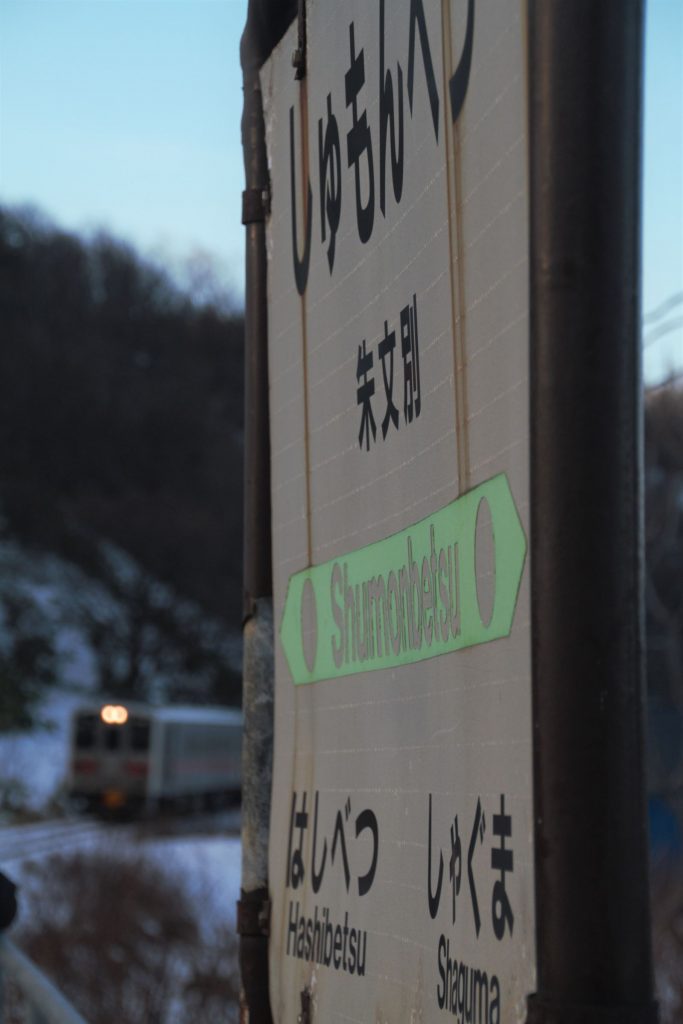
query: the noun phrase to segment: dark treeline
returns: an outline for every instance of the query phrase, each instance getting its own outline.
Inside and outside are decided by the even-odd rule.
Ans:
[[[87,241],[55,228],[34,211],[0,209],[0,501],[2,514],[14,536],[59,553],[93,571],[97,541],[103,537],[125,549],[150,573],[238,629],[241,597],[243,361],[241,316],[215,304],[199,303],[175,285],[168,274],[144,260],[129,246],[103,233]]]

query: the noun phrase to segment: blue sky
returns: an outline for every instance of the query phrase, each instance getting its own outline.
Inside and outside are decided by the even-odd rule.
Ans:
[[[648,0],[646,7],[643,204],[643,266],[644,362],[646,380],[656,382],[670,370],[680,372],[683,368],[683,4],[678,0]],[[661,316],[653,316],[669,298],[677,296],[682,299]],[[663,334],[665,327],[679,325]]]
[[[149,250],[180,258],[196,250],[210,251],[222,259],[222,269],[238,292],[242,291],[243,229],[240,223],[243,177],[240,132],[242,81],[239,59],[239,38],[247,15],[245,0],[0,0],[0,201],[36,203],[65,228],[80,229],[103,226]]]
[[[0,0],[0,202],[35,203],[64,228],[80,230],[104,226],[147,251],[177,262],[201,250],[215,255],[222,275],[238,296],[243,292],[243,230],[239,221],[243,174],[239,124],[242,102],[239,39],[246,17],[247,0]],[[679,0],[649,0],[647,7],[645,117],[643,287],[643,312],[657,311],[670,296],[683,295],[683,6]],[[645,323],[647,380],[655,383],[670,369],[683,370],[683,301]]]

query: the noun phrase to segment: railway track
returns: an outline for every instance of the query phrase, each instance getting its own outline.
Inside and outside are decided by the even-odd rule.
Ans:
[[[0,828],[0,868],[71,851],[100,842],[112,843],[121,840],[142,844],[166,837],[237,836],[239,832],[240,812],[238,808],[212,814],[204,814],[161,818],[122,822],[106,822],[89,819],[52,820],[22,825],[8,825]]]
[[[14,825],[0,828],[0,866],[14,865],[52,855],[71,851],[81,846],[89,845],[95,841],[111,835],[111,827],[98,822],[64,820],[66,821],[50,821],[21,825]],[[116,826],[118,830],[129,826]]]

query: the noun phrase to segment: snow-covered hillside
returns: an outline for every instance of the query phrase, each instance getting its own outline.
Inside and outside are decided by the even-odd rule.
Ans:
[[[73,564],[53,554],[31,550],[6,537],[0,539],[0,676],[3,664],[21,664],[18,644],[40,651],[34,659],[43,680],[25,679],[30,691],[35,693],[32,729],[0,732],[0,809],[44,811],[59,792],[65,773],[69,723],[72,710],[89,694],[107,689],[107,684],[131,677],[133,668],[148,699],[163,700],[176,691],[195,694],[199,701],[216,695],[210,688],[211,659],[239,672],[241,656],[240,634],[229,634],[221,624],[204,616],[194,603],[178,598],[171,589],[146,575],[131,557],[110,545],[102,545],[103,579],[90,576]],[[188,636],[201,657],[188,657]]]

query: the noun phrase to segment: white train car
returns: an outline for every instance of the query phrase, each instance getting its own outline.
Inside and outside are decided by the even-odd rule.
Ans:
[[[151,809],[190,802],[211,805],[238,797],[241,789],[241,756],[242,714],[239,710],[220,707],[173,706],[158,707],[130,702],[125,704],[101,703],[81,706],[73,713],[70,745],[69,794],[73,801],[91,809]]]

